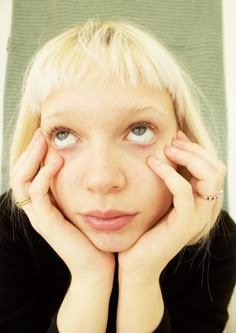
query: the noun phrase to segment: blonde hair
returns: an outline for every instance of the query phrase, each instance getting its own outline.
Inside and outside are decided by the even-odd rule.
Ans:
[[[179,126],[191,140],[198,143],[210,151],[215,150],[201,119],[199,107],[193,94],[194,86],[192,82],[173,57],[161,43],[143,29],[128,23],[116,21],[102,21],[90,19],[83,25],[72,28],[49,41],[36,55],[32,61],[26,74],[18,118],[10,152],[10,164],[13,165],[28,145],[34,132],[40,125],[40,111],[41,105],[49,96],[52,92],[82,80],[84,76],[97,80],[101,83],[109,79],[119,80],[122,85],[132,85],[143,84],[150,87],[160,89],[167,89],[175,106],[176,116]],[[201,236],[206,235],[216,220],[222,206],[222,200],[216,200],[215,207],[212,217]]]

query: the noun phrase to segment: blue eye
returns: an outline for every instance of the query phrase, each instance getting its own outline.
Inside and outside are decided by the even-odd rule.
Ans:
[[[59,147],[63,147],[68,146],[77,142],[77,140],[76,136],[71,133],[70,131],[66,130],[61,130],[57,132],[54,137],[54,141],[55,145]]]
[[[136,142],[145,143],[146,143],[150,141],[154,138],[154,133],[152,129],[146,125],[142,124],[144,125],[137,125],[132,128],[126,137],[128,140]]]

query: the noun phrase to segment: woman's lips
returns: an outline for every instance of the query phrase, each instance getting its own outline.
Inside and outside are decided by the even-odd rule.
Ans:
[[[131,222],[133,219],[137,214],[138,213],[131,213],[123,212],[115,210],[103,211],[95,210],[97,211],[92,211],[81,214],[80,215],[86,223],[96,230],[105,231],[115,231],[121,229]]]

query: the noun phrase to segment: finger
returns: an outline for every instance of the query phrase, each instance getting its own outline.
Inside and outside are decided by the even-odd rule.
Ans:
[[[183,131],[179,130],[178,129],[177,134],[176,136],[178,140],[181,140],[187,142],[191,142],[191,141],[186,135]]]
[[[172,161],[180,165],[185,166],[192,176],[196,178],[199,181],[195,183],[197,187],[196,191],[200,193],[205,193],[211,195],[218,191],[222,186],[224,178],[224,170],[219,171],[220,167],[215,167],[219,163],[216,158],[212,158],[214,159],[215,168],[205,160],[191,152],[180,149],[176,147],[170,146],[171,147],[166,147],[165,152],[168,158]]]
[[[34,185],[32,185],[34,182],[36,178],[37,181],[37,174],[32,181],[33,182],[26,182],[21,186],[15,187],[14,190],[14,196],[16,199],[16,203],[19,208],[23,209],[27,215],[32,222],[32,218],[34,215],[32,212],[32,203],[34,199],[34,195],[32,198],[31,187],[34,188]],[[51,174],[53,175],[57,173],[59,169],[57,165],[56,167],[56,163],[52,163],[51,168]],[[27,202],[26,203],[18,204],[17,204],[17,200],[22,201],[26,200]],[[42,177],[39,170],[38,176],[39,175],[38,179],[39,178],[43,178]],[[63,161],[59,163],[63,164]],[[43,179],[41,179],[41,180],[43,184]],[[49,196],[47,199],[49,200]],[[43,174],[43,169],[42,172]],[[49,185],[48,188],[49,190]],[[42,215],[41,213],[40,216]]]
[[[81,267],[88,264],[86,256],[79,250],[86,247],[92,251],[93,248],[88,240],[73,224],[68,221],[56,207],[52,205],[49,193],[50,191],[50,186],[52,179],[56,176],[63,166],[64,161],[62,157],[58,156],[54,161],[46,164],[42,167],[30,186],[29,191],[32,201],[31,205],[25,208],[25,210],[34,228],[50,245],[65,262],[72,271],[76,271],[78,268],[78,261],[74,261],[75,254],[80,261]]]
[[[59,156],[56,159],[47,164],[43,166],[35,177],[31,184],[29,188],[29,194],[31,198],[34,212],[34,215],[41,216],[43,210],[45,216],[51,216],[53,213],[51,201],[49,195],[50,184],[52,180],[63,166],[63,158]]]
[[[11,171],[10,180],[10,184],[12,189],[14,193],[17,197],[21,197],[27,195],[27,191],[25,191],[25,184],[32,181],[39,169],[42,161],[46,153],[47,149],[47,144],[45,139],[40,129],[36,131],[36,132],[30,144],[23,154],[20,157],[14,166]]]
[[[173,195],[173,208],[162,221],[168,222],[163,224],[163,228],[167,227],[174,238],[172,243],[175,244],[178,238],[186,245],[190,240],[201,232],[205,226],[211,215],[211,210],[208,206],[213,207],[213,203],[209,201],[203,200],[201,203],[196,200],[191,184],[174,169],[169,165],[162,162],[158,161],[151,157],[148,161],[149,165],[156,174],[163,180],[170,191]],[[200,218],[196,219],[197,214]],[[158,223],[158,228],[160,227]]]
[[[173,201],[176,211],[181,213],[184,211],[188,211],[194,209],[195,203],[194,205],[194,200],[192,188],[191,184],[177,172],[174,168],[169,165],[158,160],[153,157],[148,158],[148,163],[151,168],[164,182],[169,190],[173,195]]]
[[[190,152],[195,155],[204,160],[213,168],[217,170],[220,173],[225,173],[225,166],[220,160],[219,161],[215,155],[216,154],[211,153],[204,148],[199,145],[200,144],[193,143],[189,141],[178,140],[174,139],[172,142],[172,146]]]
[[[63,166],[63,160],[61,157],[57,157],[55,160],[42,167],[38,173],[35,177],[28,189],[29,195],[31,199],[31,203],[22,207],[29,219],[32,225],[37,232],[56,250],[58,242],[56,236],[61,234],[61,230],[66,222],[63,216],[56,207],[52,205],[49,193],[50,185],[52,180]]]
[[[17,173],[17,169],[18,167],[22,162],[23,160],[25,163],[25,158],[31,155],[32,150],[33,151],[35,143],[37,143],[38,139],[38,138],[40,135],[40,131],[41,130],[37,129],[34,134],[29,144],[24,151],[20,156],[14,165],[11,170],[11,174],[13,175]]]

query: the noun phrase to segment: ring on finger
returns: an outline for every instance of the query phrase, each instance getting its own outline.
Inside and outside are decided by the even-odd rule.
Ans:
[[[199,193],[197,193],[198,196],[206,200],[212,201],[217,199],[218,198],[223,194],[224,190],[222,189],[218,191],[215,195],[209,196],[204,195]]]
[[[28,196],[22,199],[18,200],[15,202],[18,207],[21,207],[25,205],[26,204],[30,203],[32,201],[30,197]]]

